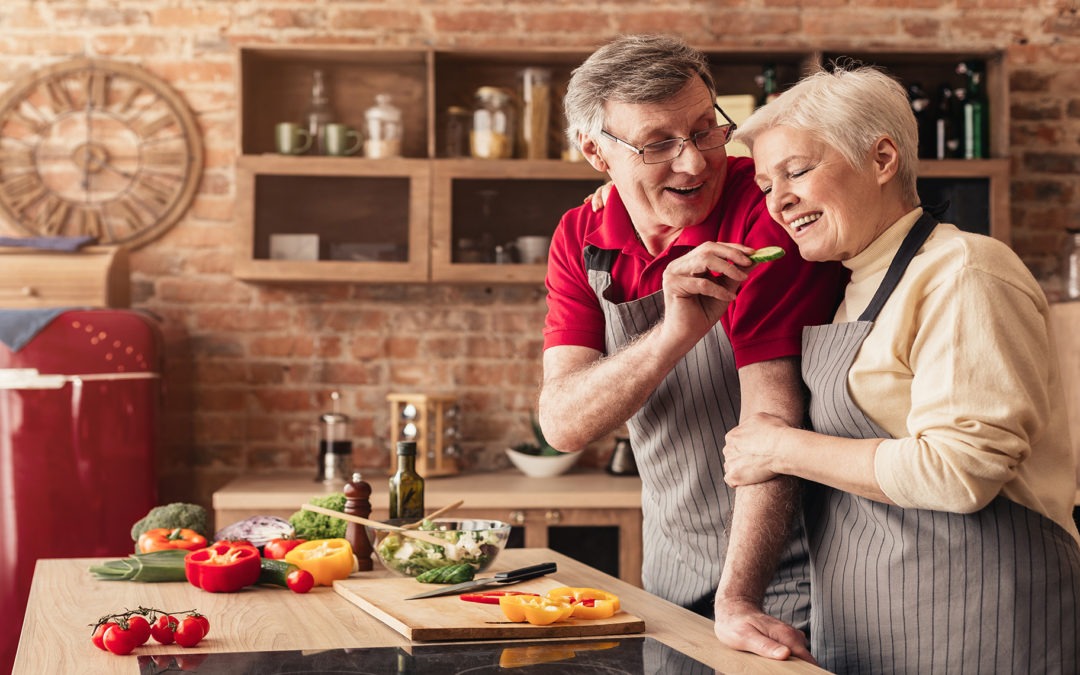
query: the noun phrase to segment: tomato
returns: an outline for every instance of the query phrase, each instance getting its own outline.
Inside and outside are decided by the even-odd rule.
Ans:
[[[131,653],[138,645],[138,636],[130,629],[123,628],[119,625],[112,625],[104,632],[103,642],[108,651],[120,655],[125,655]]]
[[[527,593],[516,591],[490,591],[470,594],[462,594],[459,598],[463,601],[480,603],[485,604],[499,604],[501,597],[518,595],[537,596],[535,593]]]
[[[314,578],[312,574],[306,570],[300,569],[296,569],[289,572],[286,578],[288,588],[294,592],[299,593],[307,593],[314,585]]]
[[[174,634],[176,643],[182,647],[186,648],[193,647],[199,643],[205,635],[203,624],[198,618],[188,616],[181,621],[176,629]]]
[[[151,634],[151,628],[149,623],[146,618],[140,615],[132,615],[128,620],[128,628],[135,634],[138,646],[144,644],[149,640]]]
[[[270,559],[284,559],[287,553],[300,544],[307,540],[300,538],[275,538],[265,545],[263,551],[263,557]]]
[[[209,634],[210,624],[208,618],[201,614],[195,613],[191,614],[191,618],[198,620],[203,627],[204,637]]]
[[[180,622],[174,617],[169,615],[162,615],[154,624],[151,628],[151,634],[154,639],[161,644],[166,645],[172,644],[175,639],[174,633]]]
[[[108,628],[119,625],[114,621],[109,621],[97,625],[92,635],[92,641],[95,646],[104,651],[108,651],[103,641],[104,635]]]

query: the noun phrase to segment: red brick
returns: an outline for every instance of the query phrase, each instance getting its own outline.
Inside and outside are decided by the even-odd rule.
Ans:
[[[314,353],[314,345],[313,340],[310,336],[302,335],[291,335],[287,334],[275,336],[262,336],[254,338],[248,346],[248,355],[255,357],[311,357]]]
[[[423,17],[419,12],[394,9],[365,9],[361,10],[337,9],[330,12],[328,24],[339,30],[362,29],[384,31],[411,31],[423,23]]]
[[[482,33],[499,33],[505,38],[506,34],[514,32],[518,27],[516,16],[501,9],[496,9],[488,11],[474,10],[451,10],[435,9],[431,13],[434,29],[439,32]]]

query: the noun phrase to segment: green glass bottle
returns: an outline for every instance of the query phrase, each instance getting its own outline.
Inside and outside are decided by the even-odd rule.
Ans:
[[[416,471],[415,466],[417,446],[415,441],[402,441],[397,443],[397,471],[389,478],[389,494],[390,498],[389,513],[391,519],[400,518],[415,520],[423,518],[424,514],[424,479]]]

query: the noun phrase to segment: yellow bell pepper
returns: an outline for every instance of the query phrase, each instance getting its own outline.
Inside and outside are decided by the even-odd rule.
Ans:
[[[576,618],[589,619],[601,619],[610,617],[621,610],[618,596],[603,590],[589,588],[559,587],[548,592],[547,597],[552,600],[569,604],[572,608],[572,616]]]
[[[350,543],[344,538],[306,541],[291,550],[285,555],[285,561],[311,573],[316,585],[331,586],[334,580],[347,578],[358,567]]]
[[[499,601],[499,605],[507,619],[512,622],[527,622],[534,625],[546,625],[569,618],[572,612],[572,607],[566,603],[537,596],[524,595],[502,596]]]

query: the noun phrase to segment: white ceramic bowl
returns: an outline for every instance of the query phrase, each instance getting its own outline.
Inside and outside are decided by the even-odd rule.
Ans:
[[[574,466],[583,452],[563,453],[556,455],[533,455],[518,451],[508,447],[505,452],[511,461],[517,468],[530,477],[550,477],[559,475],[564,473]]]

